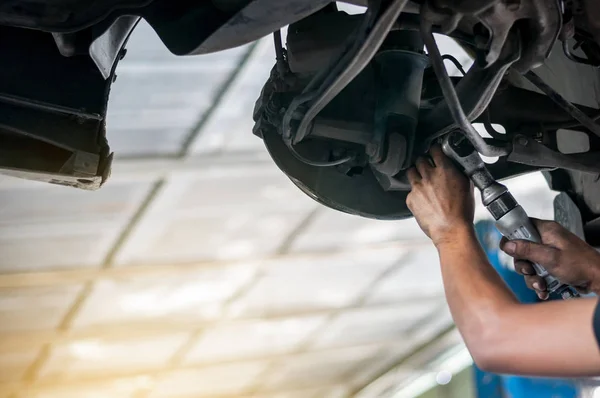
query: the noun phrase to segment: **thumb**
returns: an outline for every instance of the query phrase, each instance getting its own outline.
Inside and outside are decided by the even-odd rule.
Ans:
[[[501,248],[504,252],[513,257],[519,259],[523,259],[540,264],[545,267],[550,267],[555,266],[558,262],[558,258],[560,254],[559,250],[553,247],[524,240],[515,240],[503,242]]]

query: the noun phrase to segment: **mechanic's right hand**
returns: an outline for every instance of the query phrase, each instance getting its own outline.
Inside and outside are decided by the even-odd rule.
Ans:
[[[515,271],[525,276],[525,280],[528,287],[536,291],[540,299],[546,300],[549,294],[546,289],[546,285],[544,279],[536,275],[531,262],[535,262],[542,266],[551,274],[561,281],[574,287],[581,293],[588,293],[592,291],[600,295],[600,253],[556,222],[531,218],[542,238],[542,244],[521,240],[508,241],[504,237],[500,243],[500,248],[514,259]]]

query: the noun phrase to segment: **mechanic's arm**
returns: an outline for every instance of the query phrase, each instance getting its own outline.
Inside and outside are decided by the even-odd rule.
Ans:
[[[473,226],[474,203],[473,190],[469,182],[443,153],[437,145],[431,151],[431,160],[421,157],[407,175],[413,188],[407,199],[407,204],[424,232],[431,238],[439,253],[446,296],[455,322],[465,341],[475,361],[482,368],[491,372],[546,376],[587,376],[600,374],[600,353],[593,330],[592,321],[596,299],[582,299],[564,302],[551,302],[532,305],[521,305],[509,290],[489,263],[477,240]]]

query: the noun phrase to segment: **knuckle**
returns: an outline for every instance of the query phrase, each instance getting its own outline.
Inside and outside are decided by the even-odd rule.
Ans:
[[[562,253],[558,250],[553,248],[548,247],[546,253],[544,257],[544,266],[547,268],[556,268],[561,262]]]
[[[530,254],[531,250],[531,246],[529,242],[525,241],[516,241],[515,254],[526,257]]]
[[[559,234],[561,231],[562,233],[562,226],[555,221],[549,221],[548,225],[548,229],[550,233],[555,234]]]
[[[541,233],[543,235],[545,235],[550,238],[554,237],[561,234],[563,230],[563,228],[560,224],[555,221],[554,221],[547,220],[542,223],[543,227]]]

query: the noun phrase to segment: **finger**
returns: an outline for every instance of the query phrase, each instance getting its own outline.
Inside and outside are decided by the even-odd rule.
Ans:
[[[414,185],[419,183],[422,179],[422,178],[418,171],[415,167],[410,167],[412,168],[409,168],[406,174],[408,180],[412,188]]]
[[[411,190],[407,196],[405,201],[408,208],[410,212],[414,215],[412,207],[413,203],[413,193]]]
[[[568,230],[558,223],[554,221],[548,220],[543,220],[531,218],[531,220],[538,230],[542,238],[542,242],[556,247],[560,247],[561,243],[564,243],[565,236],[571,234]]]
[[[452,161],[444,153],[440,145],[435,143],[431,148],[429,152],[435,166],[444,168],[453,166]]]
[[[416,160],[415,165],[416,168],[423,179],[425,179],[430,175],[433,168],[433,167],[430,160],[426,157],[425,156],[421,156]]]
[[[547,300],[549,297],[549,293],[547,292],[537,292],[537,294],[539,298],[539,299],[543,300]]]
[[[520,240],[513,240],[505,243],[501,246],[501,250],[514,258],[523,259],[540,264],[546,268],[555,266],[559,261],[560,251],[553,247],[528,241]]]
[[[526,284],[529,289],[534,290],[537,292],[545,292],[547,288],[547,286],[545,280],[541,277],[537,275],[533,275],[531,276],[525,276],[524,279]]]
[[[514,262],[514,267],[516,272],[520,274],[525,276],[528,275],[535,275],[536,273],[534,267],[529,261],[517,259]]]
[[[502,248],[508,241],[509,240],[505,237],[503,235],[499,243],[499,248],[502,249]]]

